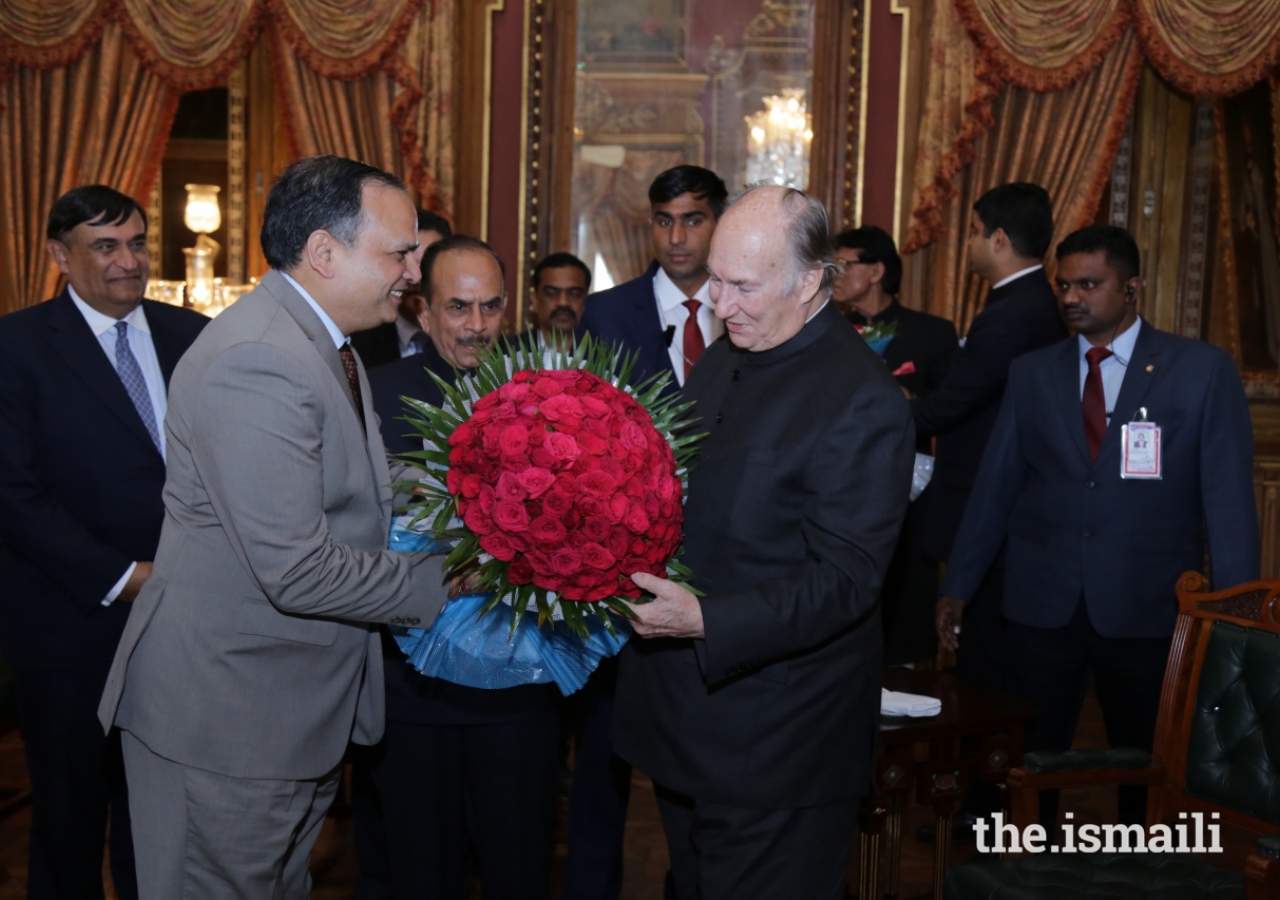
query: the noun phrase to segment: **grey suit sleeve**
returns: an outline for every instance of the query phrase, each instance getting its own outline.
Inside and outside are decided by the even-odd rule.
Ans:
[[[801,526],[808,556],[784,578],[767,581],[745,591],[716,594],[703,598],[707,682],[714,685],[740,666],[756,667],[821,645],[865,617],[877,601],[884,574],[894,550],[907,505],[914,457],[914,429],[905,399],[893,384],[875,383],[856,394],[851,403],[822,430],[804,472],[805,509]]]
[[[424,627],[432,622],[448,596],[440,556],[362,550],[339,542],[328,530],[324,506],[324,468],[327,455],[338,451],[322,447],[322,428],[326,409],[308,370],[284,351],[266,344],[246,343],[227,349],[206,371],[199,408],[193,415],[194,453],[209,496],[239,558],[247,566],[272,604],[284,612],[368,622],[387,622],[393,617],[416,617]]]
[[[1260,577],[1260,542],[1253,475],[1253,439],[1252,422],[1244,389],[1234,363],[1225,352],[1217,352],[1206,393],[1206,403],[1200,431],[1200,474],[1202,502],[1205,512],[1212,565],[1213,588],[1219,591]]]

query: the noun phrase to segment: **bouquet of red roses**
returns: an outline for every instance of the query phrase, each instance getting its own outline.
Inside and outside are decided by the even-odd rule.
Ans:
[[[513,609],[513,626],[532,604],[542,620],[562,617],[575,633],[585,635],[584,615],[594,615],[612,629],[608,611],[629,615],[622,601],[642,596],[629,575],[640,570],[686,583],[689,572],[674,559],[681,543],[685,464],[699,435],[680,435],[689,405],[663,393],[667,375],[634,388],[627,384],[633,361],[586,338],[571,353],[543,351],[528,341],[489,354],[473,375],[461,378],[456,387],[436,378],[445,398],[442,408],[405,398],[418,413],[406,418],[423,436],[424,450],[406,457],[427,472],[426,480],[403,487],[416,494],[413,523],[427,522],[436,540],[457,541],[446,563],[455,570],[472,570],[475,591],[494,593],[485,610],[507,601]]]

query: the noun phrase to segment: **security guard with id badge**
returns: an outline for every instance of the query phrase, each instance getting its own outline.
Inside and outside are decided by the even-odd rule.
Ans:
[[[1206,343],[1156,330],[1135,311],[1142,287],[1138,247],[1126,229],[1096,224],[1070,234],[1057,247],[1056,287],[1061,314],[1076,336],[1015,360],[999,416],[981,465],[943,582],[936,620],[940,643],[954,650],[963,640],[960,614],[1000,552],[1005,552],[1004,614],[1009,623],[1013,670],[1019,692],[1038,705],[1039,713],[1026,736],[1025,750],[1060,751],[1070,748],[1090,671],[1093,675],[1110,745],[1150,749],[1176,613],[1175,581],[1186,570],[1203,570],[1207,549],[1215,590],[1259,578],[1260,545],[1254,493],[1252,424],[1241,380],[1229,353]],[[1119,817],[1125,825],[1145,820],[1145,787],[1121,787]],[[1042,797],[1042,821],[1056,821],[1056,797]]]

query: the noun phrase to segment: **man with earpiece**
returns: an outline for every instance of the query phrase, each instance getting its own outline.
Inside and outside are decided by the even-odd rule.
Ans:
[[[953,649],[965,640],[960,614],[1006,539],[1003,614],[1008,621],[1014,688],[1039,707],[1025,740],[1026,751],[1062,751],[1071,747],[1089,672],[1093,675],[1110,746],[1151,749],[1164,672],[1177,613],[1175,583],[1186,570],[1203,570],[1207,549],[1215,591],[1260,577],[1260,544],[1253,483],[1253,443],[1250,413],[1240,377],[1230,354],[1207,343],[1159,331],[1137,313],[1142,287],[1138,246],[1127,230],[1096,224],[1068,235],[1057,247],[1056,289],[1062,317],[1075,336],[1017,359],[1010,369],[1008,386],[950,557],[937,614],[939,641]],[[1145,787],[1121,787],[1118,818],[1127,825],[1145,821]],[[1042,822],[1056,822],[1056,797],[1041,800]]]

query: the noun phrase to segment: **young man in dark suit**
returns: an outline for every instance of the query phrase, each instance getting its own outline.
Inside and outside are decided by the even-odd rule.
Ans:
[[[727,188],[713,171],[685,164],[662,172],[650,186],[652,244],[655,258],[644,275],[589,297],[579,330],[637,356],[632,380],[644,380],[664,372],[671,375],[667,390],[678,391],[705,349],[723,333],[723,325],[715,315],[709,294],[706,266],[711,239],[727,198]],[[618,900],[622,881],[622,848],[632,768],[613,753],[609,736],[617,662],[606,659],[581,692],[582,725],[576,741],[574,778],[571,791],[563,900]]]
[[[545,257],[535,265],[529,290],[530,324],[526,333],[537,335],[540,346],[549,350],[558,348],[567,351],[572,348],[575,332],[584,312],[592,278],[590,270],[582,260],[568,252],[556,252]]]
[[[936,437],[936,460],[924,526],[923,549],[926,556],[946,564],[1005,388],[1010,363],[1021,355],[1059,341],[1066,333],[1042,265],[1053,236],[1052,206],[1047,191],[1034,184],[1014,183],[992,188],[975,203],[969,227],[970,269],[992,285],[986,304],[973,321],[942,385],[926,396],[913,397],[911,404],[918,437]],[[981,589],[964,611],[969,637],[957,658],[956,673],[975,683],[997,690],[1007,688],[1006,629],[1000,615],[1000,560],[997,556]]]
[[[961,609],[976,594],[991,563],[1006,545],[1003,612],[1009,621],[1015,686],[1040,709],[1026,737],[1026,749],[1061,751],[1071,745],[1090,670],[1101,702],[1109,745],[1150,749],[1177,607],[1174,587],[1182,572],[1202,569],[1207,546],[1215,590],[1259,578],[1260,546],[1253,480],[1252,425],[1242,382],[1229,354],[1206,343],[1158,331],[1135,313],[1142,286],[1137,245],[1126,230],[1097,224],[1071,234],[1057,247],[1056,284],[1063,316],[1077,336],[1020,358],[1012,364],[1008,386],[943,581],[938,620],[939,639],[949,647],[964,646],[970,633]],[[1145,788],[1121,788],[1120,819],[1130,825],[1144,821]],[[1041,809],[1052,823],[1055,802]]]
[[[880,356],[899,385],[913,396],[926,396],[942,385],[959,344],[955,327],[949,320],[905,307],[897,300],[902,274],[902,263],[891,235],[876,226],[864,226],[835,236],[836,259],[844,271],[834,284],[833,300],[857,328],[890,323],[895,331]],[[923,527],[930,491],[929,487],[910,504],[881,596],[885,638],[885,664],[898,665],[932,658],[936,651],[934,616],[937,593],[937,565],[922,552]],[[927,437],[917,437],[917,452],[932,454],[932,441]]]
[[[550,849],[560,757],[560,696],[553,684],[522,685],[503,689],[478,689],[418,674],[384,628],[383,638],[387,725],[384,740],[372,749],[363,770],[353,818],[361,870],[356,899],[427,897],[466,900],[468,843],[475,847],[484,897],[499,900],[548,900],[550,889]],[[443,399],[427,369],[450,383],[477,365],[477,354],[500,338],[505,306],[503,266],[488,244],[460,234],[435,243],[424,256],[421,276],[427,292],[420,322],[431,339],[422,354],[389,363],[370,372],[372,398],[388,452],[403,453],[421,449],[421,439],[407,435],[405,396],[438,405]]]
[[[352,334],[351,343],[367,369],[423,352],[428,342],[418,322],[418,315],[422,305],[422,286],[418,284],[403,292],[399,306],[399,314],[395,322]],[[419,208],[417,212],[419,245],[415,253],[419,265],[426,250],[432,244],[453,234],[448,221],[438,214]]]
[[[711,238],[728,195],[724,183],[715,173],[698,166],[682,165],[661,173],[649,187],[651,235],[655,259],[642,276],[591,296],[582,319],[581,330],[639,355],[633,374],[641,380],[668,371],[673,389],[681,387],[703,350],[723,332],[708,294],[706,264]]]
[[[150,573],[164,514],[161,497],[166,471],[163,427],[169,380],[178,361],[208,320],[196,312],[142,299],[149,274],[145,211],[136,201],[110,188],[96,185],[75,188],[54,202],[47,224],[48,251],[67,280],[67,288],[52,300],[0,318],[0,652],[16,673],[19,717],[31,781],[33,802],[27,896],[34,898],[103,898],[102,857],[109,816],[111,821],[110,861],[116,893],[122,898],[138,897],[119,734],[104,735],[95,712],[132,602]]]

